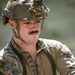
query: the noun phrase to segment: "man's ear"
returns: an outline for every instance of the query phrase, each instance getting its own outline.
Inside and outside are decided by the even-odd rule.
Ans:
[[[14,21],[9,19],[8,22],[11,27],[11,28],[15,30],[16,29],[15,22]]]

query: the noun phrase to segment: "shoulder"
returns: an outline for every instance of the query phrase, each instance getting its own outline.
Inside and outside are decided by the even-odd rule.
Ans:
[[[49,47],[53,48],[57,50],[66,51],[64,52],[70,51],[68,47],[64,44],[59,41],[50,39],[46,39],[40,38],[39,40],[43,42],[47,47]]]
[[[10,47],[8,47],[8,45],[3,48],[0,52],[0,70],[3,74],[6,75],[6,74],[3,73],[6,73],[6,72],[11,70],[11,71],[15,69],[16,66],[18,68],[17,65],[19,65],[17,64],[18,63],[18,60],[17,57],[14,52],[12,51]],[[8,75],[8,74],[7,75]]]
[[[3,60],[4,50],[3,48],[0,52],[0,68],[2,68],[5,64],[5,62]]]
[[[7,45],[1,50],[0,51],[0,68],[3,68],[4,67],[7,60],[9,60],[9,56],[10,54],[8,50],[6,49],[8,49]]]
[[[5,56],[5,50],[6,46],[1,50],[0,51],[0,74],[2,75],[6,75],[7,74],[4,68],[6,65],[5,58],[4,57],[8,58]]]
[[[2,59],[3,60],[8,59],[10,57],[12,57],[10,56],[14,54],[10,47],[9,48],[8,44],[1,50],[0,51],[0,61]]]
[[[0,51],[0,67],[2,67],[4,63],[4,59],[2,58],[4,58],[5,50],[6,46],[1,50]]]
[[[40,38],[39,40],[41,41],[46,45],[53,47],[64,45],[59,41],[50,39],[46,39]]]

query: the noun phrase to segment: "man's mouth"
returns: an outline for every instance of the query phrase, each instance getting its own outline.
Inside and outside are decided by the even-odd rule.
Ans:
[[[30,34],[36,34],[40,31],[35,30],[37,31],[32,31],[28,33]]]

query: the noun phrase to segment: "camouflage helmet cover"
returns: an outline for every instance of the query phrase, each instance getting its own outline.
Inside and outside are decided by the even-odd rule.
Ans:
[[[48,11],[47,7],[43,4],[42,0],[9,0],[6,6],[6,7],[3,12],[3,23],[4,25],[8,23],[8,19],[21,20],[38,20],[39,18],[39,20],[47,18],[47,11]]]

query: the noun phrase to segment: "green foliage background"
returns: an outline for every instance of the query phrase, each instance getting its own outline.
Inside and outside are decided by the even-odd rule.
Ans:
[[[75,0],[44,0],[44,2],[50,9],[50,11],[48,17],[44,22],[43,29],[42,27],[42,32],[40,37],[46,38],[49,39],[54,39],[62,42],[62,43],[67,45],[70,49],[74,55],[75,57]],[[9,25],[4,26],[2,23],[2,19],[0,22],[0,49],[2,49],[10,40],[12,36],[12,31],[10,27],[9,26]],[[0,0],[0,16],[2,12],[5,7],[6,4],[8,0]]]

